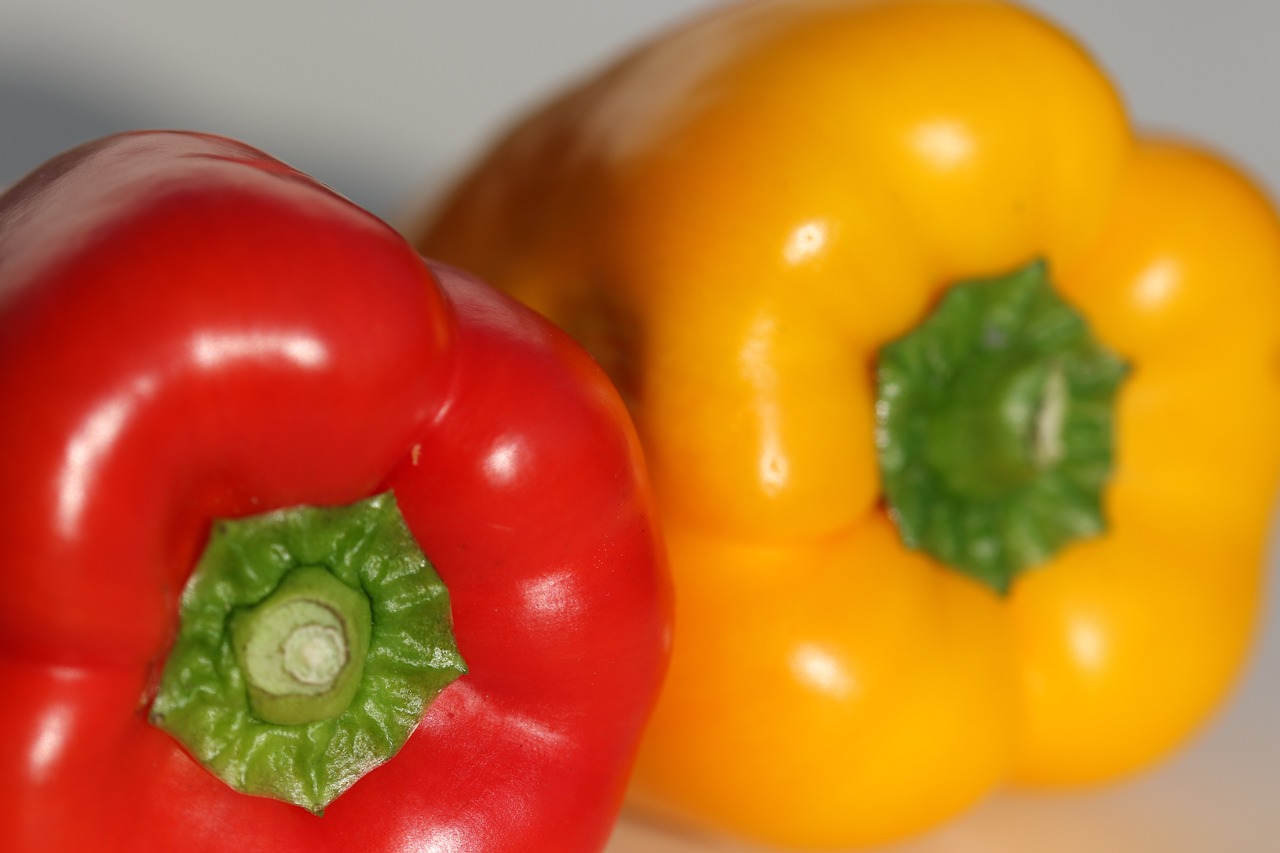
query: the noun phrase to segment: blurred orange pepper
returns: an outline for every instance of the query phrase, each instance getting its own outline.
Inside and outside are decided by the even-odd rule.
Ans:
[[[565,326],[604,363],[633,408],[659,495],[678,594],[676,648],[668,682],[641,753],[633,788],[636,803],[743,836],[784,845],[848,845],[892,840],[940,823],[1002,784],[1063,785],[1107,780],[1146,766],[1180,745],[1223,700],[1248,651],[1258,612],[1261,559],[1280,459],[1280,226],[1260,191],[1220,159],[1182,143],[1133,137],[1113,86],[1078,45],[1030,12],[998,2],[776,0],[732,5],[653,41],[519,125],[458,187],[418,241],[425,253],[474,270]]]

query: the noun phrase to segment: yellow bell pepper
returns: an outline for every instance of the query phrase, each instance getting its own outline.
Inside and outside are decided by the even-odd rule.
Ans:
[[[983,0],[768,0],[726,7],[655,40],[522,122],[459,185],[417,236],[425,253],[474,270],[555,320],[592,349],[626,396],[640,430],[662,512],[678,595],[675,650],[668,682],[639,756],[632,792],[636,805],[758,841],[791,846],[855,845],[897,839],[940,823],[1002,784],[1061,786],[1108,780],[1147,766],[1182,744],[1225,699],[1256,631],[1264,543],[1280,464],[1280,224],[1261,192],[1224,161],[1189,144],[1135,135],[1109,79],[1072,39],[1022,8]]]

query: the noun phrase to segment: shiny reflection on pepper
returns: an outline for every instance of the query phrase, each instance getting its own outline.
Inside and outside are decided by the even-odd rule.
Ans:
[[[29,776],[34,779],[42,778],[61,752],[70,728],[71,718],[70,708],[62,705],[53,705],[45,711],[39,726],[39,732],[30,745],[28,756]]]
[[[828,225],[824,222],[816,220],[801,224],[790,235],[784,247],[783,256],[787,263],[794,266],[818,256],[826,246],[828,235]]]
[[[329,354],[322,341],[301,333],[252,331],[232,333],[205,333],[196,336],[191,343],[190,354],[193,362],[203,369],[216,369],[238,361],[266,361],[279,359],[304,368],[319,368],[328,362]]]
[[[844,664],[837,655],[819,645],[811,643],[802,643],[792,650],[789,660],[790,667],[797,680],[820,693],[842,699],[848,698],[856,692],[857,683],[853,673]]]
[[[37,731],[31,740],[27,751],[28,777],[35,782],[42,779],[57,761],[64,751],[74,722],[74,705],[66,702],[53,701],[45,708],[37,721]],[[72,682],[81,676],[81,672],[73,669],[56,669],[53,674],[58,682]]]
[[[759,431],[761,447],[758,457],[758,476],[767,493],[775,496],[785,487],[789,479],[790,467],[785,451],[781,431],[781,414],[778,406],[776,389],[778,381],[772,352],[776,335],[776,321],[773,316],[763,315],[754,322],[748,331],[746,340],[739,352],[739,364],[743,375],[754,391],[755,426]]]
[[[571,572],[564,571],[552,573],[533,579],[521,585],[521,595],[528,609],[544,618],[572,618],[581,613],[581,597],[574,591],[574,578]]]
[[[497,486],[510,485],[517,480],[521,465],[521,447],[518,439],[506,438],[499,440],[484,458],[482,463],[485,476],[489,483]]]
[[[1180,271],[1177,262],[1167,258],[1161,258],[1150,264],[1137,278],[1134,285],[1134,294],[1139,304],[1147,308],[1155,307],[1166,301],[1174,292],[1179,285]]]
[[[137,407],[153,394],[157,386],[156,377],[144,375],[134,379],[124,390],[108,398],[89,412],[68,441],[58,478],[57,518],[60,532],[70,538],[76,534],[91,486],[103,461],[121,435]]]
[[[946,119],[941,119],[923,123],[912,130],[910,137],[910,143],[917,153],[936,168],[944,171],[956,169],[972,156],[976,147],[975,141],[968,128],[958,121]]]
[[[1078,619],[1069,626],[1067,639],[1074,659],[1084,671],[1099,672],[1107,662],[1108,645],[1105,630],[1092,620]]]
[[[430,853],[467,853],[467,841],[474,836],[474,830],[463,823],[446,823],[442,822],[423,827],[414,825],[406,835],[404,849],[421,850]]]

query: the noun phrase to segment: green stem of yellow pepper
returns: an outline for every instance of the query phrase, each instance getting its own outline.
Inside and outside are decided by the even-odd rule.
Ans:
[[[1018,573],[1047,559],[1074,539],[1098,534],[1103,528],[1103,492],[1112,468],[1114,400],[1127,366],[1094,339],[1083,317],[1054,292],[1043,262],[1035,262],[1007,276],[958,284],[949,289],[933,313],[907,335],[881,348],[878,361],[878,453],[886,500],[904,542],[1005,593]]]

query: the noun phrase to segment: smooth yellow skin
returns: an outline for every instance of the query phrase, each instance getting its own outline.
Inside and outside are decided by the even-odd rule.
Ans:
[[[1261,194],[1221,160],[1179,143],[1135,138],[1111,84],[1078,45],[1025,10],[995,2],[776,0],[731,6],[659,39],[521,124],[457,190],[419,241],[426,253],[473,270],[558,321],[599,356],[633,407],[659,497],[677,590],[677,641],[668,682],[638,759],[634,803],[737,835],[785,846],[845,846],[892,840],[940,823],[1003,783],[1055,785],[1104,781],[1148,765],[1181,744],[1224,699],[1246,656],[1257,618],[1262,553],[1280,460],[1280,226]],[[1007,599],[902,546],[881,504],[873,438],[875,351],[919,322],[950,282],[1009,271],[1045,256],[1061,292],[1134,368],[1118,399],[1117,467],[1107,497],[1109,530],[1022,576]]]

